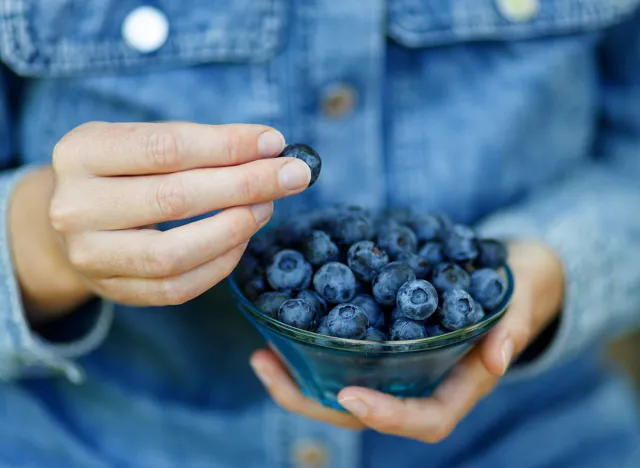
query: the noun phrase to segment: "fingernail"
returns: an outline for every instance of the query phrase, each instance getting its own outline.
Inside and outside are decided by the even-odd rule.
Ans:
[[[257,223],[261,224],[267,220],[271,216],[273,209],[273,202],[267,202],[266,203],[254,204],[251,208]]]
[[[365,417],[368,413],[368,408],[366,404],[360,399],[356,397],[344,397],[346,398],[339,399],[339,403],[347,410],[359,418]]]
[[[303,162],[299,160],[292,160],[284,165],[280,170],[280,175],[279,173],[281,187],[288,191],[298,190],[304,188],[309,184],[311,175],[309,167]]]
[[[282,134],[274,130],[270,130],[261,134],[259,138],[258,145],[259,152],[262,157],[270,157],[275,156],[281,153],[283,149],[285,144],[285,140]]]
[[[502,374],[506,373],[507,370],[510,364],[514,348],[512,340],[508,337],[504,342],[501,349],[503,362],[503,370]]]
[[[250,360],[250,364],[256,375],[265,387],[270,387],[272,382],[271,377],[265,367]]]

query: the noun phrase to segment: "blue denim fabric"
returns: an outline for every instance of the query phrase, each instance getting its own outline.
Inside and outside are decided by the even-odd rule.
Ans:
[[[600,344],[640,323],[640,0],[387,0],[149,0],[0,0],[0,295],[0,467],[264,467],[305,466],[305,448],[314,447],[331,467],[445,467],[638,466],[640,435],[630,390],[596,360]],[[34,334],[25,322],[7,239],[6,212],[14,185],[34,166],[49,163],[53,145],[72,127],[90,120],[123,121],[189,120],[204,123],[253,122],[274,125],[292,142],[309,142],[323,155],[323,174],[312,191],[276,204],[276,217],[285,218],[300,209],[346,200],[374,208],[400,204],[446,212],[490,235],[539,238],[557,250],[567,266],[567,295],[557,334],[537,360],[513,370],[500,387],[477,407],[445,442],[431,446],[378,434],[348,432],[286,413],[270,402],[247,365],[249,354],[264,343],[231,305],[223,285],[181,307],[129,308],[103,303],[76,312],[70,319],[86,324],[86,333],[76,340]],[[169,39],[158,51],[142,54],[124,41],[121,27],[129,12],[144,4],[160,9],[169,21]],[[342,85],[356,91],[355,108],[340,117],[323,112],[323,98]],[[540,6],[528,16],[518,5]]]

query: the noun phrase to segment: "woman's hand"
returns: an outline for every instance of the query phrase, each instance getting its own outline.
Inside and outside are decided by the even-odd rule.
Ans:
[[[303,396],[273,353],[266,350],[256,351],[251,360],[252,366],[274,400],[281,406],[296,413],[344,427],[357,428],[369,427],[380,432],[433,443],[443,440],[478,402],[493,389],[516,355],[527,347],[558,313],[564,295],[564,278],[562,264],[552,250],[538,243],[521,242],[510,245],[509,262],[515,277],[515,290],[509,311],[495,329],[473,350],[459,364],[429,398],[412,398],[402,400],[367,388],[351,387],[343,389],[338,396],[339,401],[351,414],[330,410]]]
[[[115,123],[93,122],[75,128],[57,144],[53,156],[53,166],[33,175],[16,189],[12,202],[12,248],[23,294],[39,313],[30,318],[37,320],[65,312],[54,296],[66,291],[77,299],[94,294],[128,305],[169,305],[182,303],[199,295],[226,277],[235,267],[252,235],[269,221],[273,208],[272,200],[301,192],[309,185],[310,171],[307,165],[293,158],[273,158],[283,150],[284,140],[281,134],[270,128],[258,125],[203,125],[184,123]],[[221,209],[216,215],[163,232],[147,227],[163,222],[187,219]],[[36,227],[45,240],[33,241],[33,221],[25,222],[26,210],[39,213]],[[45,285],[53,277],[68,278],[72,285],[53,289]],[[33,177],[39,177],[41,183],[33,183]]]

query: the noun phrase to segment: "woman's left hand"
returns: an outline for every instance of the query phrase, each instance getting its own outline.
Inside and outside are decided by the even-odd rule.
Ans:
[[[338,395],[339,402],[350,414],[329,409],[310,399],[303,396],[277,357],[269,350],[258,350],[251,358],[252,367],[274,400],[284,408],[308,417],[336,425],[355,429],[367,427],[383,433],[434,443],[443,440],[478,402],[493,389],[516,355],[527,347],[558,313],[562,303],[564,292],[564,277],[562,264],[554,252],[544,245],[532,242],[520,242],[509,245],[509,264],[515,276],[515,290],[509,310],[505,316],[483,341],[464,358],[430,397],[402,399],[362,387],[346,387]]]

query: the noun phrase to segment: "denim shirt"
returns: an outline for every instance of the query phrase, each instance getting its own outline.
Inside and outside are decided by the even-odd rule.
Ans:
[[[0,341],[0,467],[270,467],[549,466],[624,466],[640,443],[629,391],[617,376],[603,370],[596,361],[598,344],[640,324],[640,0],[113,0],[0,0]],[[33,167],[49,163],[54,144],[71,128],[90,120],[119,121],[185,120],[211,124],[238,122],[271,124],[290,141],[311,143],[323,157],[323,174],[311,190],[276,204],[276,217],[285,218],[302,209],[344,201],[369,207],[404,206],[447,212],[458,221],[476,224],[485,235],[535,238],[548,244],[562,256],[566,270],[566,298],[558,328],[551,342],[535,360],[517,367],[491,395],[481,402],[445,442],[431,446],[371,432],[349,432],[291,414],[274,406],[248,368],[248,356],[264,343],[229,301],[223,285],[180,307],[133,308],[97,301],[37,334],[26,324],[7,239],[8,202],[15,184]]]

